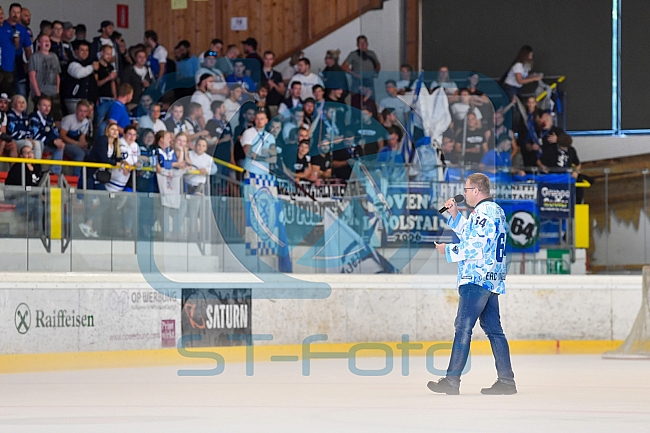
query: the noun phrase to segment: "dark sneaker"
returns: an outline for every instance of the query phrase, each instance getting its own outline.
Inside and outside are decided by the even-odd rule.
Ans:
[[[482,394],[487,395],[512,395],[517,393],[516,386],[504,383],[498,380],[489,388],[483,388],[481,391]]]
[[[430,380],[427,384],[427,387],[432,391],[438,393],[444,393],[450,395],[459,395],[459,387],[454,387],[456,386],[451,385],[447,379],[443,377],[436,382]]]

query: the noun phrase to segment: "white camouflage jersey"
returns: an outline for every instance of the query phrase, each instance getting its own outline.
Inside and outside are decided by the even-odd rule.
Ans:
[[[499,294],[505,294],[505,282],[507,270],[506,263],[506,252],[507,222],[503,209],[491,199],[480,201],[467,220],[459,211],[455,219],[450,217],[448,224],[460,238],[460,244],[446,244],[446,257],[448,262],[458,262],[458,285],[471,284],[479,285],[492,292]]]

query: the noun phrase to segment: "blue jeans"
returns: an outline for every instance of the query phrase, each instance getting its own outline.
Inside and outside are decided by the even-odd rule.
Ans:
[[[75,161],[79,162],[83,161],[85,155],[85,151],[80,147],[76,145],[66,143],[64,149],[60,150],[55,146],[51,146],[49,145],[45,146],[45,149],[51,152],[53,160],[62,160],[64,154],[69,158]],[[61,174],[61,166],[52,165],[50,172],[53,174]],[[81,173],[81,167],[73,167],[73,175],[78,177]]]
[[[455,322],[455,334],[449,366],[447,372],[447,380],[454,386],[460,386],[460,376],[466,364],[470,349],[472,330],[478,318],[480,321],[480,325],[488,337],[494,357],[499,381],[509,384],[515,384],[510,358],[509,346],[501,325],[499,312],[498,295],[475,284],[467,284],[459,286],[459,293],[460,297],[457,315]]]

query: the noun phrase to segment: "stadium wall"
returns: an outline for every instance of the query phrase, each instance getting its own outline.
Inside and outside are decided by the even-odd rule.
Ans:
[[[426,276],[392,275],[326,275],[302,276],[293,289],[304,287],[310,282],[327,281],[332,289],[330,296],[323,300],[257,299],[248,292],[248,300],[241,293],[223,298],[226,304],[235,304],[240,314],[230,317],[230,327],[223,326],[213,338],[207,330],[216,323],[206,315],[205,302],[190,299],[185,293],[198,281],[215,281],[235,287],[260,284],[254,276],[242,274],[190,274],[169,276],[183,283],[160,286],[162,294],[153,289],[141,274],[0,273],[0,354],[29,354],[44,353],[149,350],[175,346],[182,335],[203,333],[207,343],[216,341],[235,346],[228,334],[270,334],[273,340],[257,341],[255,345],[294,345],[315,334],[326,334],[328,343],[400,341],[405,334],[413,341],[450,341],[453,337],[453,325],[458,299],[454,275]],[[506,334],[511,341],[601,340],[612,341],[625,339],[641,304],[641,276],[547,276],[513,275],[508,277],[508,292],[501,300],[501,314]],[[485,335],[476,325],[475,338],[485,340]],[[201,330],[191,329],[190,313],[194,322]]]

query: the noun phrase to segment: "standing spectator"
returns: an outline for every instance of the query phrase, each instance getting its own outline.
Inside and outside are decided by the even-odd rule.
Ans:
[[[318,179],[327,180],[332,177],[332,168],[333,156],[331,152],[331,142],[328,140],[323,140],[318,143],[318,148],[319,154],[314,156],[311,160],[312,167],[316,173]]]
[[[47,150],[52,152],[52,159],[61,161],[65,152],[67,156],[78,162],[84,160],[85,152],[77,146],[71,145],[67,145],[61,138],[58,130],[50,113],[52,106],[52,102],[50,98],[46,96],[42,96],[37,100],[36,107],[36,111],[29,116],[29,126],[33,133],[34,140],[40,142],[43,150]],[[51,166],[50,172],[54,174],[61,174],[61,166]]]
[[[91,105],[89,101],[85,100],[80,100],[77,104],[75,112],[66,116],[62,119],[60,132],[61,138],[66,144],[66,151],[75,153],[82,158],[78,159],[73,156],[74,160],[82,161],[86,153],[89,149],[89,139],[88,135],[90,122],[88,116],[91,109]],[[72,175],[79,176],[81,172],[81,167],[74,167]]]
[[[533,50],[531,46],[525,45],[520,50],[517,56],[509,68],[507,73],[503,82],[503,88],[507,95],[509,101],[513,99],[515,95],[518,95],[523,85],[537,81],[539,81],[544,77],[540,74],[530,74],[533,64]]]
[[[199,61],[197,57],[191,53],[191,43],[187,40],[181,40],[175,48],[175,52],[177,71],[177,80],[181,80],[181,83],[192,83],[188,85],[180,84],[184,87],[192,87],[194,84],[195,75],[199,68]]]
[[[372,116],[371,111],[366,108],[362,110],[360,122],[352,124],[352,127],[354,131],[353,135],[357,137],[357,141],[358,145],[363,147],[363,155],[377,155],[384,147],[384,143],[386,136],[386,131]]]
[[[282,72],[282,75],[285,86],[288,86],[291,79],[298,71],[298,65],[297,67],[298,62],[305,54],[301,51],[297,51],[292,54],[288,64]]]
[[[464,139],[464,145],[462,140],[458,145],[459,146],[458,153],[464,156],[464,162],[467,164],[478,164],[481,160],[483,156],[489,149],[488,144],[491,138],[491,132],[482,127],[480,122],[474,112],[470,112],[466,114],[467,122],[467,126],[466,130],[460,129],[457,135]]]
[[[264,62],[262,58],[257,51],[258,45],[258,41],[254,38],[250,37],[245,40],[242,43],[243,52],[246,57],[246,59],[255,60],[255,62],[248,62],[248,68],[250,72],[250,75],[257,88],[261,84],[261,80],[260,71],[264,64]]]
[[[124,134],[124,129],[131,123],[128,110],[126,106],[131,102],[133,95],[133,88],[128,84],[121,84],[118,89],[117,93],[117,97],[115,101],[111,106],[108,115],[109,121],[116,123],[120,134]]]
[[[397,81],[396,84],[398,90],[398,94],[402,95],[406,93],[407,91],[414,90],[415,86],[415,78],[413,75],[413,67],[409,64],[402,64],[400,67],[400,80]]]
[[[203,62],[195,75],[195,84],[198,84],[202,75],[208,74],[213,76],[213,83],[209,90],[213,101],[225,101],[229,93],[228,85],[222,72],[216,68],[217,56],[217,51],[207,51],[205,53]]]
[[[131,168],[136,166],[138,161],[139,148],[136,141],[137,135],[137,127],[134,125],[127,125],[124,129],[123,137],[119,141],[120,166],[111,170],[111,181],[105,185],[107,191],[115,192],[119,192],[131,187],[131,177],[132,173]],[[127,226],[127,231],[130,231],[130,227]],[[130,219],[132,227],[133,219]],[[127,217],[127,222],[130,220]]]
[[[302,85],[300,81],[292,81],[289,87],[289,97],[283,100],[279,107],[278,112],[279,115],[286,119],[291,116],[290,110],[303,106],[303,100],[301,96],[302,92]]]
[[[154,168],[156,164],[154,149],[155,135],[151,129],[140,129],[140,135],[138,140],[139,148],[138,165],[143,168]],[[150,193],[157,192],[157,182],[155,182],[155,173],[147,170],[138,170],[136,173],[136,191],[141,192]]]
[[[144,35],[144,44],[151,50],[147,60],[147,64],[151,69],[156,80],[160,80],[158,86],[162,86],[162,78],[166,72],[168,53],[167,49],[158,43],[158,36],[156,32],[152,30],[147,30]]]
[[[188,137],[188,141],[192,143],[199,137],[209,137],[209,132],[204,127],[202,123],[204,121],[203,116],[203,108],[199,103],[191,102],[188,106],[188,115],[185,119],[186,129],[187,129],[186,133]]]
[[[432,90],[438,87],[443,88],[445,92],[448,96],[452,96],[458,94],[459,90],[457,84],[451,79],[449,74],[449,70],[447,66],[442,66],[438,72],[437,80],[432,81],[430,88]]]
[[[64,31],[63,23],[57,20],[53,22],[52,34],[50,37],[51,44],[50,51],[56,55],[59,60],[61,71],[66,71],[68,64],[73,58],[73,54],[69,43],[62,40]]]
[[[62,84],[61,95],[65,103],[67,112],[71,113],[75,113],[79,101],[86,100],[94,103],[97,99],[97,83],[95,79],[95,73],[100,67],[99,62],[89,58],[89,54],[90,44],[85,41],[74,41],[76,57],[68,64],[66,80]]]
[[[33,234],[36,235],[42,233],[43,221],[43,205],[40,192],[36,193],[27,193],[25,198],[24,191],[20,194],[24,197],[16,201],[16,211],[25,219],[27,223],[33,225],[36,229]],[[38,187],[43,177],[42,169],[40,164],[28,163],[21,164],[15,163],[10,169],[4,184],[8,186],[24,187]],[[26,159],[34,159],[34,152],[30,146],[23,146],[20,150],[20,157]],[[11,192],[9,188],[4,191],[6,201],[11,198]],[[28,226],[28,234],[32,235],[32,230]]]
[[[90,58],[94,60],[98,60],[103,56],[104,46],[108,45],[112,48],[110,60],[109,58],[108,61],[113,67],[113,69],[118,75],[123,66],[119,64],[119,58],[117,55],[119,48],[113,34],[114,32],[114,25],[112,21],[106,20],[101,22],[100,29],[98,30],[101,34],[93,39],[91,43]]]
[[[11,100],[11,109],[7,116],[7,133],[11,135],[13,140],[18,148],[25,146],[30,146],[33,150],[36,159],[42,159],[42,147],[40,142],[33,139],[33,133],[29,126],[29,119],[26,113],[27,103],[25,98],[19,94],[15,94]]]
[[[99,60],[99,65],[95,74],[95,78],[98,86],[98,94],[99,102],[101,103],[117,97],[117,78],[118,76],[111,61],[114,57],[113,54],[114,50],[112,46],[105,45],[100,49],[101,56]]]
[[[275,60],[275,54],[271,51],[265,51],[263,58],[262,83],[268,84],[269,92],[266,99],[267,104],[271,110],[271,117],[275,117],[278,111],[279,106],[283,101],[286,88],[282,76],[278,71],[273,69],[273,65]]]
[[[161,109],[161,104],[152,104],[149,109],[148,114],[141,116],[138,120],[138,127],[145,129],[152,129],[156,133],[160,131],[167,131],[167,128],[164,122],[160,119]]]
[[[353,92],[361,92],[360,87],[368,87],[374,90],[374,79],[376,75],[382,68],[375,52],[368,49],[368,40],[366,36],[361,35],[357,37],[357,50],[349,53],[341,68],[352,76],[352,85],[350,90]]]
[[[203,74],[200,78],[195,91],[191,98],[191,102],[199,104],[202,108],[203,115],[199,122],[202,129],[205,129],[206,122],[212,118],[213,114],[211,108],[212,99],[209,90],[211,88],[215,78],[209,74]]]
[[[298,61],[298,73],[295,74],[290,81],[289,86],[290,86],[295,82],[299,82],[302,84],[300,97],[304,100],[308,98],[313,98],[313,94],[312,87],[317,84],[323,86],[323,82],[319,76],[310,71],[311,64],[309,59],[303,58]]]
[[[336,150],[333,153],[333,160],[332,164],[334,177],[347,181],[352,173],[352,167],[355,161],[364,155],[361,146],[356,146],[355,139],[355,135],[356,131],[348,130],[344,135],[345,137],[344,142],[344,147]]]
[[[184,176],[188,194],[198,196],[191,199],[188,203],[189,233],[195,233],[198,239],[202,224],[208,223],[199,219],[199,213],[204,196],[209,195],[205,187],[207,183],[208,176],[211,174],[214,164],[211,157],[207,152],[208,143],[205,138],[199,138],[196,143],[194,150],[189,151],[188,155],[191,162],[191,169],[199,171],[199,174],[189,174]]]
[[[217,68],[226,76],[232,74],[234,70],[233,60],[239,57],[239,49],[234,45],[229,45],[227,49],[225,57],[219,57],[217,63]]]
[[[322,70],[321,75],[324,86],[327,89],[340,89],[344,91],[343,98],[346,96],[348,87],[347,77],[345,72],[339,63],[340,50],[329,50],[326,52],[325,61],[326,67]]]
[[[50,52],[50,38],[45,35],[41,35],[38,40],[39,44],[39,51],[35,53],[30,59],[29,64],[29,77],[30,81],[32,98],[36,104],[38,99],[42,96],[47,96],[51,98],[52,106],[52,116],[58,123],[62,118],[62,114],[60,98],[59,94],[60,90],[60,74],[61,72],[59,60],[56,55]]]
[[[261,174],[269,174],[269,164],[268,160],[271,148],[276,145],[274,136],[264,128],[268,122],[268,114],[264,111],[260,111],[255,114],[254,126],[243,132],[241,139],[241,143],[246,157],[243,164],[243,168],[250,173]]]
[[[0,92],[10,94],[14,93],[14,75],[15,59],[13,54],[15,51],[13,32],[12,28],[4,25],[5,21],[4,12],[1,6],[0,9],[0,48],[2,55],[0,55]]]
[[[32,43],[33,45],[34,37],[34,36],[32,31],[30,27],[31,23],[31,11],[27,8],[23,7],[21,11],[20,20],[20,24],[22,24],[26,29]]]
[[[134,55],[135,63],[129,67],[125,68],[122,74],[121,82],[130,84],[134,90],[134,95],[131,104],[138,106],[145,90],[152,84],[155,79],[151,68],[147,66],[147,56],[145,50],[137,50]]]
[[[70,50],[70,54],[73,54],[73,50],[72,43],[74,40],[74,31],[75,33],[74,25],[69,21],[63,22],[63,29],[62,40],[64,44],[64,49],[66,44]]]
[[[87,34],[87,29],[85,25],[81,23],[74,27],[75,36],[75,40],[78,41],[85,41],[87,42],[86,38]]]
[[[255,92],[257,88],[255,83],[251,77],[245,74],[246,68],[243,59],[237,59],[233,61],[234,68],[234,72],[226,77],[226,81],[229,83],[236,83],[242,86],[242,89],[250,96]]]
[[[181,132],[188,132],[188,128],[184,121],[184,108],[182,104],[178,103],[173,105],[170,110],[171,116],[164,121],[167,131],[171,132],[175,135]],[[141,124],[140,126],[141,130],[142,128]]]
[[[220,57],[223,55],[223,46],[224,44],[222,39],[216,38],[211,41],[208,49],[204,52],[199,55],[199,62],[203,62],[205,57],[205,53],[210,52],[214,52],[215,54],[215,58]]]
[[[27,97],[27,70],[25,67],[25,62],[29,62],[32,54],[32,41],[26,28],[20,22],[22,8],[20,4],[16,3],[11,3],[9,10],[9,17],[3,22],[3,30],[11,32],[12,46],[2,47],[2,57],[7,56],[8,59],[14,58],[14,82],[15,92]]]
[[[230,88],[230,93],[229,98],[225,100],[224,104],[226,108],[226,121],[230,123],[232,129],[236,128],[238,125],[238,113],[241,107],[240,101],[241,97],[242,89],[240,85],[236,84]]]
[[[300,140],[298,144],[298,150],[296,160],[293,167],[296,181],[300,181],[300,180],[313,182],[317,180],[318,176],[318,171],[311,165],[311,157],[309,156],[310,146],[310,139]]]
[[[113,39],[115,42],[117,48],[114,54],[116,58],[116,64],[119,65],[119,69],[118,74],[121,74],[122,71],[131,64],[132,64],[132,60],[128,54],[127,49],[126,43],[121,32],[115,31],[113,33]]]
[[[407,113],[410,112],[410,107],[398,97],[397,98],[398,90],[395,80],[390,79],[385,82],[385,88],[387,96],[380,101],[381,110],[388,108],[393,109],[393,113],[400,122],[405,123]]]
[[[206,129],[212,138],[216,140],[216,147],[213,153],[214,157],[223,161],[229,162],[234,165],[236,161],[234,157],[233,138],[233,134],[230,126],[225,119],[226,115],[226,109],[225,104],[220,101],[214,101],[211,106],[214,114],[213,118],[208,121],[206,125]]]
[[[456,135],[454,131],[450,127],[443,135],[443,140],[441,148],[443,153],[443,162],[445,166],[450,167],[456,167],[460,165],[460,161],[459,156],[457,150]]]

